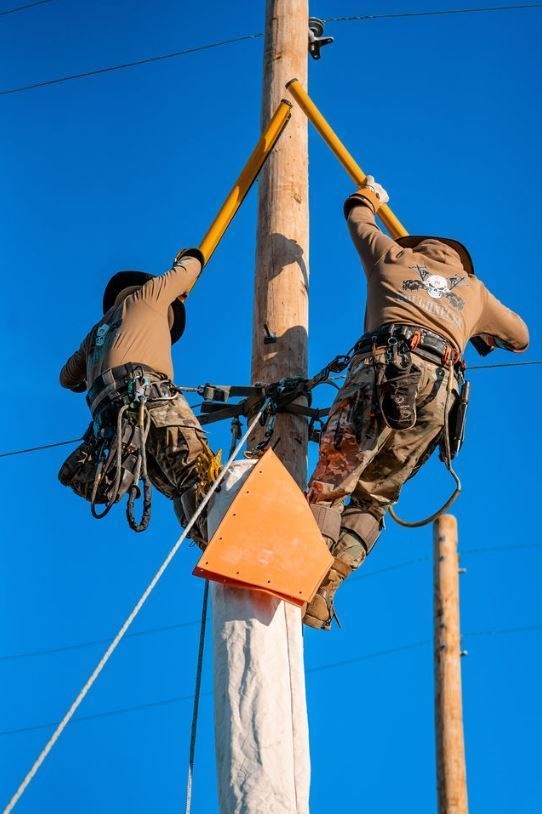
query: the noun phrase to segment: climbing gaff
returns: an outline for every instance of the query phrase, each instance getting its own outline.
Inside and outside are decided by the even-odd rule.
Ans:
[[[299,607],[311,600],[334,561],[326,546],[305,496],[275,453],[269,448],[255,464],[222,520],[194,570],[195,575],[234,587],[265,592]]]
[[[306,91],[297,79],[292,79],[285,85],[292,96],[346,170],[354,182],[358,186],[364,183],[366,179],[366,175],[338,137],[311,99]],[[398,237],[409,235],[407,231],[389,207],[384,203],[379,209],[377,214],[394,239]]]
[[[207,264],[267,159],[285,128],[291,116],[292,104],[288,101],[283,99],[280,103],[254,149],[242,171],[225,200],[207,232],[200,243],[199,249],[203,255],[205,264]]]

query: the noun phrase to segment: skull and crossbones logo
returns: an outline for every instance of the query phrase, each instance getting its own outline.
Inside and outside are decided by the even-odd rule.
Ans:
[[[409,268],[416,269],[419,275],[420,279],[407,280],[403,281],[402,286],[403,290],[418,290],[422,288],[426,291],[428,295],[434,299],[439,299],[444,298],[448,299],[453,306],[459,310],[463,310],[464,302],[462,298],[452,291],[453,289],[466,279],[466,276],[455,276],[448,278],[440,275],[432,274],[425,264],[421,266],[417,265],[409,266]]]

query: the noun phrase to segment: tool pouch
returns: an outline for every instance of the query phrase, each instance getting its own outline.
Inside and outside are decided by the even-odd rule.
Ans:
[[[459,392],[459,396],[448,413],[448,431],[450,447],[450,458],[453,459],[458,453],[463,443],[466,423],[467,410],[470,397],[470,382],[464,381]],[[446,451],[444,439],[441,439],[440,446],[440,457],[442,461],[446,461]]]
[[[405,367],[396,365],[393,361],[383,365],[379,365],[376,382],[376,390],[377,402],[383,419],[386,425],[395,430],[409,430],[416,424],[416,400],[421,372],[419,368],[411,362]]]
[[[58,474],[59,481],[65,486],[69,487],[79,496],[90,502],[92,497],[93,488],[100,459],[98,445],[93,432],[93,425],[91,424],[85,433],[83,441],[68,457],[62,465]],[[96,503],[107,503],[107,490],[108,486],[106,480],[103,478],[95,500]]]
[[[123,428],[121,459],[121,473],[117,493],[113,495],[117,472],[117,438],[113,437],[108,442],[109,451],[104,461],[102,453],[104,448],[104,442],[93,434],[93,424],[90,425],[85,434],[83,443],[70,454],[59,470],[58,477],[62,484],[69,487],[79,496],[96,505],[101,505],[119,501],[133,484],[139,447],[141,446],[141,436],[139,427],[131,421],[125,421]],[[94,485],[98,477],[96,495],[92,498]]]

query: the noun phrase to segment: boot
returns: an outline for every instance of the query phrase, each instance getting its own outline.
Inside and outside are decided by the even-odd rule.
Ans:
[[[197,492],[198,488],[197,484],[194,484],[183,492],[181,496],[174,499],[174,510],[181,525],[185,527],[195,512],[198,506]],[[206,510],[200,516],[193,527],[190,533],[190,537],[203,551],[206,547],[208,542],[207,523],[207,514]]]
[[[331,568],[316,593],[312,600],[308,605],[303,616],[303,623],[313,628],[318,629],[329,630],[331,627],[332,620],[335,615],[333,605],[334,595],[344,580],[351,572],[352,568],[340,560],[335,559]]]

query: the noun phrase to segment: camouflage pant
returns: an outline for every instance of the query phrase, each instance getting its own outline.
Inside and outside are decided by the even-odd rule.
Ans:
[[[174,507],[180,521],[185,525],[215,477],[216,460],[207,443],[205,434],[184,397],[180,394],[171,400],[148,405],[151,418],[151,427],[146,443],[147,465],[149,477],[154,486],[167,497],[174,500]],[[198,526],[201,537],[205,537],[205,519]]]
[[[334,403],[320,443],[318,463],[309,483],[309,503],[341,512],[339,538],[327,537],[331,553],[354,569],[358,567],[372,548],[381,531],[383,518],[391,503],[396,502],[403,484],[416,473],[438,444],[443,427],[449,374],[448,370],[413,354],[412,359],[421,372],[416,397],[416,423],[412,429],[398,431],[387,427],[376,405],[376,372],[372,356],[357,356],[352,360],[346,380]],[[378,353],[374,359],[377,364],[385,364],[385,355]],[[345,501],[349,496],[351,500],[345,509]],[[454,379],[453,390],[457,395],[457,387]],[[450,398],[450,408],[455,396]]]

